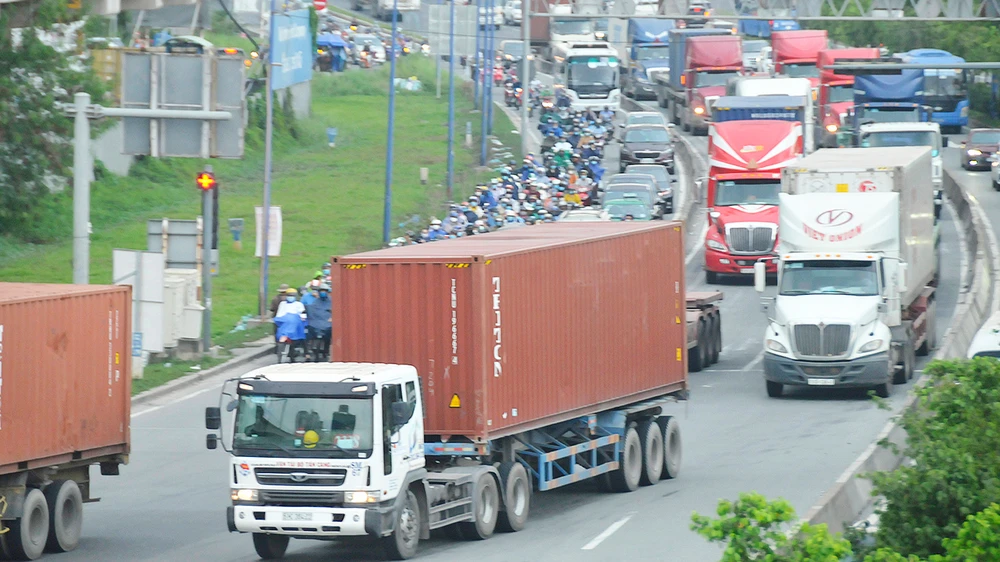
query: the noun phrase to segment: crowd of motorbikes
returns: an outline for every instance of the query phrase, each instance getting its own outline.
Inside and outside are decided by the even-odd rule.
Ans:
[[[332,304],[330,298],[330,263],[324,263],[321,270],[316,271],[314,277],[301,287],[297,288],[289,287],[286,283],[281,285],[270,306],[273,317],[277,362],[323,362],[328,360],[332,331]]]

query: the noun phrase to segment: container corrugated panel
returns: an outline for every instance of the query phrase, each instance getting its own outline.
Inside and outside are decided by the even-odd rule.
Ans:
[[[0,474],[21,469],[128,453],[131,392],[131,288],[127,286],[88,286],[0,283]]]
[[[474,237],[376,251],[334,258],[332,360],[408,364],[419,369],[426,406],[425,434],[482,440],[501,437],[686,388],[685,297],[682,222],[626,223],[601,222],[556,224],[507,229]]]

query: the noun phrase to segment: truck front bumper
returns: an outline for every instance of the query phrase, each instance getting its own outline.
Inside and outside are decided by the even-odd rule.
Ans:
[[[727,275],[753,275],[753,270],[754,264],[759,258],[770,257],[770,254],[754,255],[732,255],[728,253],[714,250],[705,246],[705,269],[715,273]],[[768,275],[777,275],[777,265],[776,260],[769,260],[766,264],[766,271]]]
[[[364,508],[334,508],[238,505],[227,508],[228,523],[230,532],[253,533],[264,533],[302,537],[363,536],[382,536],[387,531],[391,531],[391,518],[388,518],[390,528],[386,528],[386,514],[392,511],[392,506]]]
[[[764,375],[766,380],[787,385],[830,387],[868,387],[882,384],[891,380],[890,358],[888,351],[852,360],[834,361],[809,361],[790,359],[766,352],[763,359],[764,367]]]

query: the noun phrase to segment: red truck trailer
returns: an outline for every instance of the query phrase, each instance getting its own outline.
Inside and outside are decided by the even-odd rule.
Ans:
[[[91,501],[89,467],[98,463],[103,475],[118,475],[119,465],[127,463],[130,445],[131,361],[131,288],[127,286],[86,286],[0,283],[0,534],[10,557],[28,561],[39,558],[47,546],[50,551],[68,551],[76,548],[81,536],[83,503]]]
[[[819,52],[828,47],[827,30],[794,30],[790,31],[778,31],[772,32],[772,50],[776,74],[799,78],[809,78],[813,88],[818,88],[820,82],[817,61]]]
[[[854,106],[854,75],[839,75],[825,68],[838,60],[865,60],[878,59],[880,55],[878,48],[848,48],[844,49],[825,49],[819,52],[817,65],[820,71],[820,88],[818,93],[819,123],[815,136],[820,147],[837,148],[837,134],[846,124],[849,128],[848,110]]]

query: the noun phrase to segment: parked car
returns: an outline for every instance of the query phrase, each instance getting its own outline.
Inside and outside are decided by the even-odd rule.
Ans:
[[[503,20],[506,25],[520,25],[522,21],[522,11],[521,0],[508,0],[503,7]]]
[[[624,172],[627,166],[633,164],[654,164],[666,166],[671,172],[674,168],[673,135],[668,127],[661,125],[633,125],[625,128],[621,135],[620,166],[620,171]]]
[[[963,168],[967,170],[983,170],[991,168],[990,158],[1000,150],[1000,129],[977,128],[970,130],[968,138],[960,144],[962,149],[961,163]]]

